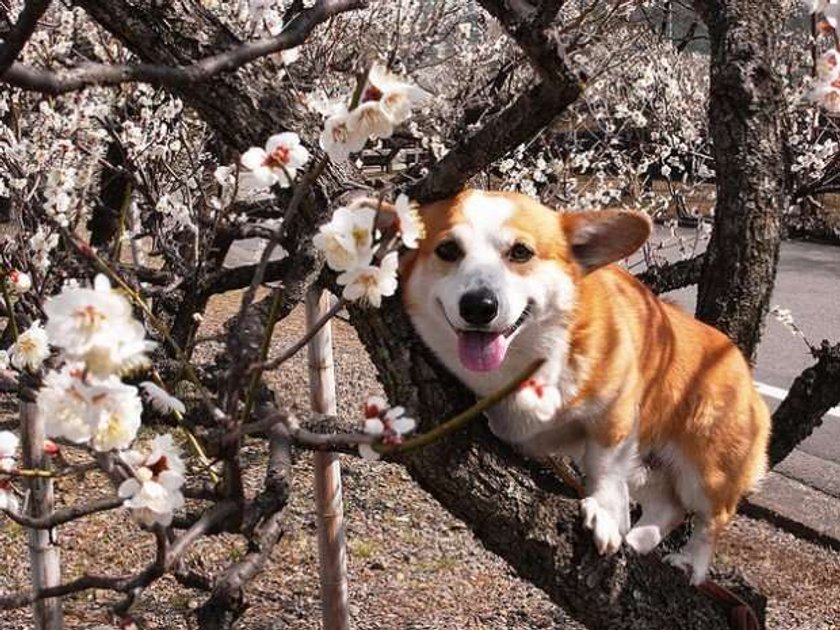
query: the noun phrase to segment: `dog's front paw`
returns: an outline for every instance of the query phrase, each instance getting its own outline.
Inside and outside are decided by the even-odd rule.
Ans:
[[[587,497],[581,501],[581,512],[584,527],[592,531],[595,545],[600,555],[612,555],[621,547],[622,538],[618,523],[612,515],[600,505],[594,497]]]
[[[665,562],[676,568],[683,570],[688,574],[691,585],[696,586],[705,581],[708,568],[708,563],[700,561],[689,553],[684,553],[676,552],[667,555],[663,558]]]
[[[562,405],[562,397],[560,391],[557,387],[546,384],[537,378],[531,378],[523,383],[517,393],[516,398],[518,405],[534,413],[539,420],[547,422],[553,419]]]

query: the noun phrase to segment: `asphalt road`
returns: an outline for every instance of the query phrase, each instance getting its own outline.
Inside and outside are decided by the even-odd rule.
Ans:
[[[771,303],[791,312],[794,321],[811,344],[818,345],[822,339],[840,340],[840,247],[799,242],[784,242],[781,247],[777,278]],[[774,406],[800,372],[814,363],[804,339],[793,334],[770,314],[759,349],[755,371],[755,377],[767,399]],[[690,312],[695,312],[696,286],[664,294]],[[668,231],[658,226],[651,242],[668,242]],[[677,234],[693,244],[695,231],[691,229],[680,229]],[[676,249],[667,253],[669,259],[679,258]],[[698,253],[704,249],[701,242],[696,249]]]

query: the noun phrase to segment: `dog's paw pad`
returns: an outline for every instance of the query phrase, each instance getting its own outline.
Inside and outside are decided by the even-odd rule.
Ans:
[[[594,497],[587,497],[581,501],[581,511],[584,527],[592,531],[595,546],[600,555],[612,555],[621,547],[622,538],[618,524],[611,514],[600,506]]]
[[[630,530],[626,535],[624,541],[639,554],[646,554],[653,550],[658,545],[661,540],[661,533],[658,527],[654,525],[648,525],[644,526],[637,526]]]
[[[697,562],[690,554],[676,552],[667,555],[662,559],[667,563],[674,567],[683,571],[687,574],[691,585],[696,586],[705,581],[708,568],[704,563]]]

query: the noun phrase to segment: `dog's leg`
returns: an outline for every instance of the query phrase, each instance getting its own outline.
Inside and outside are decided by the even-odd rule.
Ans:
[[[651,471],[641,487],[631,489],[631,495],[641,505],[642,515],[625,537],[625,542],[638,553],[645,554],[651,551],[675,528],[684,520],[686,512],[674,494],[669,481],[661,472]]]
[[[663,559],[668,563],[687,572],[691,584],[696,586],[704,582],[712,559],[715,539],[720,527],[715,525],[717,519],[709,519],[700,515],[696,515],[694,529],[686,545],[678,552],[669,554]]]
[[[631,436],[612,447],[602,447],[594,439],[587,442],[583,460],[583,467],[586,478],[586,488],[587,496],[581,502],[581,511],[584,527],[592,531],[596,547],[601,555],[610,555],[619,549],[623,536],[630,528],[629,498],[628,479],[631,470],[636,464],[636,447],[635,438]]]

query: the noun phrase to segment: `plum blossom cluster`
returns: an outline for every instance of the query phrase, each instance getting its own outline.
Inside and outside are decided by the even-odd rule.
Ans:
[[[412,108],[425,102],[429,96],[426,92],[391,73],[382,65],[376,64],[371,68],[361,92],[359,103],[355,108],[349,109],[344,98],[336,102],[316,98],[311,100],[310,105],[326,117],[320,140],[321,146],[334,161],[345,161],[350,154],[360,152],[370,138],[388,138],[393,134],[394,128],[407,120],[411,115]]]
[[[16,465],[16,454],[19,443],[19,438],[13,433],[9,431],[0,431],[0,511],[5,510],[16,512],[19,506],[18,501],[11,486],[10,480],[2,473],[8,473],[15,469]]]
[[[17,368],[37,372],[50,355],[50,344],[59,350],[59,368],[47,371],[36,397],[37,411],[43,421],[47,437],[87,446],[98,452],[125,451],[135,441],[140,427],[143,407],[138,388],[122,381],[122,375],[146,369],[149,364],[148,354],[156,344],[147,339],[144,325],[134,317],[131,304],[122,292],[114,289],[105,275],[97,275],[92,287],[67,284],[60,293],[46,301],[43,308],[47,320],[44,326],[37,322],[19,336],[10,353],[11,363]],[[134,451],[124,452],[121,457],[133,475],[120,486],[120,493],[136,519],[145,525],[170,523],[173,511],[183,504],[182,491],[184,466],[170,435],[163,435],[153,440],[151,453],[144,456]],[[151,406],[162,413],[185,413],[183,404],[154,383],[146,382],[141,385]],[[5,462],[16,445],[5,435],[0,446],[0,462]]]
[[[314,245],[325,254],[328,266],[339,273],[337,283],[344,287],[342,297],[349,301],[360,301],[378,308],[381,304],[382,298],[393,295],[397,289],[398,253],[389,248],[377,226],[377,216],[380,210],[393,212],[395,225],[401,244],[408,248],[416,248],[424,233],[424,227],[418,211],[405,194],[400,194],[393,206],[385,206],[370,200],[363,200],[335,210],[330,222],[320,227],[313,240]]]
[[[405,415],[405,410],[402,406],[390,407],[385,399],[377,396],[372,396],[365,402],[365,416],[362,429],[365,434],[377,437],[385,444],[398,444],[402,442],[403,436],[415,430],[416,426],[415,420]],[[372,461],[380,459],[380,454],[369,444],[359,444],[359,453],[362,458]]]
[[[840,54],[835,46],[821,54],[816,64],[816,81],[809,96],[810,100],[821,106],[827,113],[835,115],[840,113]],[[820,30],[834,35],[840,23],[840,0],[812,0],[807,3],[811,6],[811,12],[822,16],[820,23]]]

